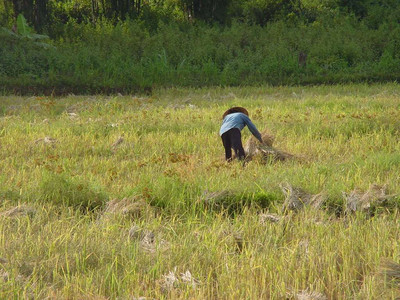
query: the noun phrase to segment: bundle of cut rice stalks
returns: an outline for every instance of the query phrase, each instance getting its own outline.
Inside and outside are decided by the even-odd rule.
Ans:
[[[283,206],[283,211],[291,210],[298,211],[307,206],[317,209],[321,207],[326,202],[327,198],[326,194],[323,192],[316,194],[312,194],[307,192],[301,188],[292,186],[292,185],[286,182],[287,183],[280,183],[280,187],[282,191],[285,195],[285,200]]]
[[[389,205],[388,201],[398,196],[398,194],[388,194],[388,190],[387,185],[380,185],[375,183],[370,185],[369,189],[365,192],[357,188],[350,192],[351,193],[342,192],[342,194],[346,204],[346,213],[350,213],[358,211],[368,212],[372,212],[376,207],[383,207]]]
[[[295,156],[291,154],[277,149],[272,146],[274,141],[275,137],[266,130],[261,133],[263,142],[264,143],[260,143],[253,135],[248,139],[244,147],[247,159],[250,160],[254,159],[258,157],[266,161],[270,160],[279,161],[284,161],[290,159],[295,158]]]

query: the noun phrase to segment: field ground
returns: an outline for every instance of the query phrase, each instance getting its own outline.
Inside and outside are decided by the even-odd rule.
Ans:
[[[72,299],[215,299],[394,299],[400,296],[400,268],[396,263],[400,261],[398,206],[400,200],[397,196],[368,212],[345,213],[345,203],[342,192],[365,191],[373,184],[386,185],[389,194],[400,194],[400,163],[400,88],[397,84],[361,85],[305,87],[268,87],[156,90],[151,97],[129,96],[70,96],[62,98],[4,96],[0,97],[0,256],[0,298]],[[238,105],[248,108],[251,118],[260,130],[267,129],[275,136],[275,146],[296,155],[299,159],[283,162],[253,160],[244,166],[240,162],[224,163],[223,148],[218,134],[222,113],[229,107]],[[323,192],[328,199],[320,209],[306,208],[296,213],[281,210],[285,197],[280,186],[287,183],[314,194]],[[249,130],[243,129],[243,140],[249,137]],[[265,213],[274,214],[276,219],[269,221]]]

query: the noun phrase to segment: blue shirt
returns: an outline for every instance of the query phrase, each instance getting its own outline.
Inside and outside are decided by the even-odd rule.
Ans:
[[[247,125],[250,131],[257,139],[261,141],[261,135],[254,124],[253,124],[248,116],[242,113],[231,113],[233,114],[228,114],[223,120],[222,126],[221,126],[219,134],[221,135],[229,130],[233,128],[237,128],[241,130]]]

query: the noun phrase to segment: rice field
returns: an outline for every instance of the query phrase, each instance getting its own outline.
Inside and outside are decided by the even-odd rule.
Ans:
[[[42,97],[0,96],[0,299],[382,299],[400,298],[400,222],[398,217],[400,200],[400,88],[395,83],[376,85],[363,84],[309,87],[257,87],[155,90],[152,96],[139,95]],[[295,155],[294,159],[278,161],[255,158],[245,163],[237,161],[225,163],[222,143],[218,133],[223,112],[231,106],[245,106],[259,131],[266,130],[275,137],[274,147]],[[289,204],[297,196],[302,206],[292,211]],[[314,195],[323,197],[323,202],[311,205]],[[247,128],[242,131],[243,143],[251,136]]]

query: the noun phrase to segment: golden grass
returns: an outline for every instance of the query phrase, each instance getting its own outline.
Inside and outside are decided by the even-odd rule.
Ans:
[[[159,90],[151,97],[122,96],[114,97],[85,97],[73,96],[57,99],[42,97],[25,98],[10,96],[0,97],[0,234],[0,298],[70,299],[254,299],[394,299],[399,296],[397,273],[400,252],[398,210],[400,152],[398,140],[400,128],[400,90],[396,84],[306,87],[219,88],[194,90],[184,89]],[[253,160],[247,163],[225,163],[222,144],[218,134],[221,113],[231,106],[245,106],[258,129],[267,128],[275,138],[273,146],[305,159],[279,162]],[[347,203],[343,195],[348,195],[359,190],[356,207],[369,203],[368,207],[345,215]],[[282,212],[282,206],[297,190],[302,209]],[[247,140],[251,134],[244,128],[243,139]],[[283,191],[279,187],[289,183]]]

